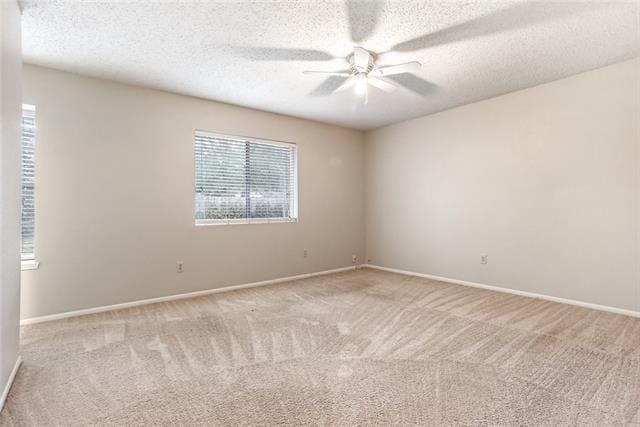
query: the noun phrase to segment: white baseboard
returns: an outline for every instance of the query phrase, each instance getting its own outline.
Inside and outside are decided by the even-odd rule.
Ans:
[[[3,409],[10,390],[22,361],[21,356],[18,356],[15,363],[14,367],[8,379],[4,389],[0,398],[0,411]]]
[[[243,284],[186,293],[140,300],[117,304],[102,306],[54,314],[20,320],[20,325],[27,325],[79,316],[127,308],[144,305],[183,299],[247,288],[255,287],[279,283],[318,276],[346,271],[354,270],[357,266],[350,266],[340,268],[273,279],[257,282]]]
[[[596,310],[609,312],[634,317],[640,317],[640,312],[636,311],[573,300],[569,299],[523,291],[461,280],[432,275],[396,269],[370,264],[364,264],[359,267],[370,268],[411,276],[421,277],[448,283],[478,288],[505,293],[513,294],[527,297],[547,300]]]

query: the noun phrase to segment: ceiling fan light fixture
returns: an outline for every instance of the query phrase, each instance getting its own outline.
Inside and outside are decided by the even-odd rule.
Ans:
[[[356,78],[355,88],[355,93],[360,96],[362,96],[366,94],[368,84],[366,75],[362,74],[358,74]]]

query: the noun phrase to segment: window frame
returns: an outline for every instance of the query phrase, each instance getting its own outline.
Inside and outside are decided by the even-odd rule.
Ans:
[[[36,106],[32,104],[22,104],[21,113],[21,123],[27,111],[33,115],[34,125],[34,163],[33,167],[34,171],[34,188],[33,192],[34,212],[33,250],[33,252],[28,254],[23,253],[22,239],[21,238],[20,248],[21,270],[31,270],[39,268],[39,262],[36,257],[36,229],[35,225],[36,209],[35,209],[37,189],[35,180],[36,166],[37,129],[37,123]],[[23,185],[22,176],[23,170],[22,166],[23,146],[22,148],[23,128],[22,123],[21,126],[21,144],[20,148],[21,162],[21,176],[20,180],[21,190],[20,194],[21,200],[21,212],[20,210],[21,221],[20,228],[22,237],[22,183]]]
[[[299,147],[296,143],[285,141],[247,136],[235,135],[213,132],[197,128],[192,132],[192,141],[194,169],[193,177],[192,194],[193,219],[196,227],[207,226],[233,225],[256,224],[273,224],[296,223],[300,220],[299,213],[299,182],[298,171]],[[293,148],[293,180],[292,187],[291,216],[287,218],[283,217],[265,218],[239,218],[217,219],[200,219],[196,218],[196,208],[195,203],[196,193],[197,166],[195,152],[195,139],[198,134],[208,137],[235,140],[247,143],[252,143]]]

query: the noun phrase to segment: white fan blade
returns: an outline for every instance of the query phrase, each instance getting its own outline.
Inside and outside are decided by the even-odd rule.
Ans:
[[[352,74],[348,72],[340,72],[320,71],[303,71],[303,74],[312,74],[323,75],[340,76],[344,76],[348,77]]]
[[[375,69],[370,72],[370,75],[376,77],[380,77],[398,74],[408,73],[417,71],[421,68],[421,64],[416,61],[395,65],[388,66]]]
[[[359,47],[354,47],[354,54],[353,63],[356,69],[362,71],[367,71],[369,64],[370,53],[366,49]]]
[[[377,88],[386,92],[393,92],[398,86],[380,78],[369,78],[368,81],[371,85]]]
[[[337,88],[333,92],[333,93],[337,93],[342,92],[348,89],[354,85],[356,81],[357,80],[353,78],[349,78]]]

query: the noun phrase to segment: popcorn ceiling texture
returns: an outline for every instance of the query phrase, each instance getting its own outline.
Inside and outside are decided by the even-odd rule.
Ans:
[[[373,2],[302,1],[237,2],[141,1],[108,2],[23,0],[24,57],[26,62],[92,76],[361,129],[368,129],[424,115],[565,77],[637,56],[640,49],[640,2],[460,2],[456,1],[424,2],[399,1]],[[418,60],[424,65],[418,75],[402,75],[396,80],[422,93],[421,97],[406,89],[387,94],[372,88],[368,105],[363,105],[351,91],[327,96],[340,82],[336,79],[301,74],[303,70],[340,70],[348,68],[345,58],[356,44],[380,54],[379,65]]]
[[[169,425],[333,425],[590,426],[636,425],[640,420],[640,319],[546,301],[372,270],[366,269],[292,282],[110,312],[29,326],[22,329],[22,365],[0,417],[1,426]]]

